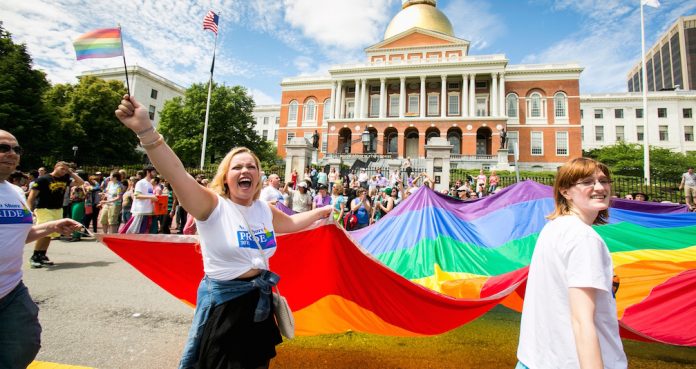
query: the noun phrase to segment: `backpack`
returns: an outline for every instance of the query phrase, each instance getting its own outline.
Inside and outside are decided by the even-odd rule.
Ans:
[[[348,231],[350,231],[354,229],[357,224],[358,220],[356,215],[352,212],[348,212],[344,217],[343,221],[344,229]]]

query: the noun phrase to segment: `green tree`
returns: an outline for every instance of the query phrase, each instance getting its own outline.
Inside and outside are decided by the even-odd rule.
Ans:
[[[593,158],[609,166],[613,173],[619,175],[641,177],[643,176],[643,145],[623,143],[619,143],[614,145],[592,150],[584,155]],[[675,152],[668,149],[650,146],[650,169],[651,177],[666,179],[679,179],[688,166],[692,166],[696,165],[696,157]]]
[[[206,148],[206,163],[213,163],[219,161],[233,147],[243,146],[247,147],[256,153],[262,161],[271,161],[275,159],[275,151],[273,145],[260,138],[253,129],[255,124],[252,114],[255,103],[245,88],[240,86],[228,86],[213,84],[211,99]],[[160,113],[160,122],[159,131],[166,137],[167,142],[187,166],[200,166],[200,157],[203,135],[208,86],[204,83],[194,84],[187,89],[183,98],[178,97],[166,102],[164,107]]]
[[[44,106],[42,96],[49,86],[44,73],[32,68],[32,60],[27,52],[25,44],[16,44],[12,41],[11,34],[3,28],[0,22],[0,127],[12,133],[27,150],[26,154],[22,156],[22,168],[27,169],[43,165],[41,158],[51,147],[50,133],[53,132],[53,121]]]

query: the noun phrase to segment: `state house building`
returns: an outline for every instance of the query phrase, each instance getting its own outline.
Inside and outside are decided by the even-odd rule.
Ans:
[[[469,41],[455,37],[450,21],[436,6],[436,0],[404,0],[401,11],[392,19],[386,30],[383,41],[365,49],[367,60],[364,64],[335,66],[329,69],[329,76],[288,78],[283,79],[278,137],[278,155],[285,157],[285,144],[293,137],[312,138],[316,131],[321,138],[318,159],[340,157],[347,160],[367,155],[395,158],[424,158],[427,141],[433,137],[445,138],[452,146],[452,167],[495,167],[501,147],[501,133],[506,136],[509,159],[512,163],[515,146],[519,149],[519,165],[521,169],[554,169],[571,158],[581,156],[579,78],[583,68],[575,64],[510,65],[505,55],[469,55]]]

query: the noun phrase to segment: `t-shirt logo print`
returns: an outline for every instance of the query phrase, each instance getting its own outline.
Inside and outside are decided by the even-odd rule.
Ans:
[[[253,229],[254,236],[258,241],[263,250],[274,247],[276,246],[274,232],[269,230],[265,227],[262,229]],[[240,248],[251,248],[256,249],[258,247],[252,238],[251,233],[244,229],[237,230],[237,238],[238,244]]]

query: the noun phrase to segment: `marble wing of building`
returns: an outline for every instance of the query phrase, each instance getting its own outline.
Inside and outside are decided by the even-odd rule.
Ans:
[[[282,94],[277,138],[279,154],[285,156],[285,146],[293,137],[304,137],[310,141],[316,129],[321,137],[317,159],[340,157],[349,161],[351,157],[422,158],[426,156],[426,142],[435,137],[442,138],[452,145],[452,167],[479,167],[495,168],[500,161],[499,155],[509,156],[510,163],[517,147],[520,169],[555,169],[558,165],[581,155],[581,136],[579,80],[583,68],[577,64],[510,65],[504,54],[482,55],[469,55],[469,41],[455,37],[450,21],[436,6],[436,0],[404,0],[401,11],[392,19],[385,32],[384,40],[365,49],[366,59],[362,64],[340,65],[330,68],[327,76],[286,78],[281,81]]]

